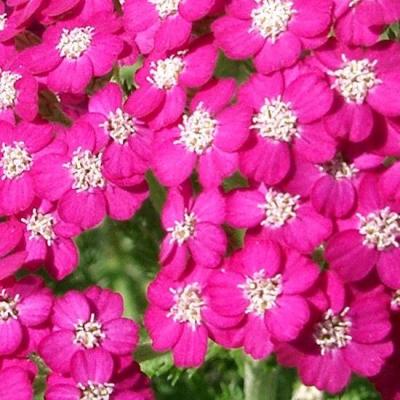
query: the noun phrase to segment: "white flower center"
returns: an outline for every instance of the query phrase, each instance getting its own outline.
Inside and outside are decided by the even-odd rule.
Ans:
[[[359,171],[354,164],[349,164],[344,161],[342,155],[338,153],[333,160],[327,162],[319,167],[320,171],[328,174],[332,176],[338,180],[343,179],[350,179],[354,177]]]
[[[251,14],[252,20],[252,26],[250,31],[256,31],[260,33],[263,38],[270,39],[272,43],[276,42],[278,36],[284,32],[287,31],[289,22],[296,11],[293,7],[293,2],[284,0],[256,0],[260,5],[260,6],[252,10]]]
[[[357,215],[360,221],[359,232],[364,237],[363,242],[364,245],[370,247],[375,247],[377,250],[382,251],[390,247],[399,247],[399,243],[397,239],[400,235],[400,214],[391,211],[389,207],[387,207],[377,212],[372,212],[365,216],[358,214]]]
[[[17,96],[17,91],[15,87],[15,84],[22,76],[16,73],[9,71],[2,71],[0,75],[0,110],[4,110],[14,106],[16,102]]]
[[[265,103],[257,114],[253,116],[253,124],[251,128],[256,129],[261,137],[276,140],[276,141],[289,142],[295,137],[299,137],[299,132],[297,126],[297,117],[292,110],[290,103],[286,103],[282,101],[281,96],[279,96],[275,99],[265,99]]]
[[[210,148],[213,142],[215,136],[217,125],[217,121],[211,117],[210,113],[204,109],[203,105],[200,103],[195,110],[190,116],[184,115],[183,118],[183,123],[179,125],[180,135],[180,139],[174,142],[176,144],[181,144],[185,146],[188,151],[193,152],[199,155],[203,154],[206,150]]]
[[[50,214],[44,214],[37,210],[38,209],[33,209],[31,216],[27,218],[22,218],[21,221],[27,226],[27,230],[30,234],[29,239],[33,240],[37,239],[41,237],[46,241],[48,246],[51,246],[56,236],[53,229],[55,222],[54,217]]]
[[[88,381],[86,385],[78,384],[78,388],[80,389],[81,393],[80,400],[111,400],[111,396],[114,390],[115,385],[111,383],[96,383]]]
[[[108,120],[100,125],[113,140],[120,144],[124,144],[130,136],[135,134],[136,132],[135,118],[129,114],[118,108],[115,112],[111,111],[108,115]]]
[[[93,37],[94,31],[94,27],[90,26],[84,27],[77,27],[70,30],[65,28],[63,29],[61,37],[59,42],[56,47],[61,57],[64,57],[70,60],[75,60],[82,56],[86,52],[90,46]]]
[[[176,14],[178,11],[179,5],[181,1],[182,0],[149,0],[149,2],[155,6],[156,10],[159,15],[159,17],[163,19]]]
[[[75,334],[74,343],[79,344],[88,349],[91,349],[99,346],[101,342],[106,336],[102,330],[102,324],[96,320],[95,315],[92,313],[88,322],[78,322],[75,326]]]
[[[320,347],[321,355],[325,355],[327,352],[342,348],[346,346],[351,342],[352,338],[349,333],[352,325],[350,319],[346,316],[349,310],[348,306],[339,314],[336,316],[330,308],[324,315],[323,321],[317,324],[314,336],[316,344]]]
[[[0,322],[4,322],[10,319],[10,318],[14,319],[18,319],[18,310],[17,306],[21,299],[20,295],[18,294],[13,297],[7,293],[6,289],[2,289],[0,293]]]
[[[347,103],[351,103],[362,104],[365,100],[370,90],[382,82],[377,76],[375,71],[377,62],[376,60],[370,62],[368,59],[356,60],[348,60],[345,55],[342,55],[343,67],[334,71],[328,71],[328,75],[333,76],[335,80],[331,87],[337,89],[345,99]]]
[[[82,150],[79,148],[75,151],[71,162],[63,165],[71,171],[74,181],[72,188],[78,192],[89,191],[96,188],[104,188],[105,184],[105,180],[102,174],[102,154],[95,155],[88,150]]]
[[[296,211],[299,207],[298,202],[300,195],[292,196],[288,193],[279,192],[269,188],[265,196],[265,200],[266,200],[264,204],[259,204],[258,207],[264,210],[265,214],[265,219],[261,223],[262,226],[268,226],[274,228],[278,228],[283,226],[287,222],[292,219],[296,217]]]
[[[198,325],[200,325],[202,320],[201,313],[202,308],[205,304],[202,298],[200,285],[197,283],[190,283],[183,288],[175,289],[171,288],[170,290],[174,296],[175,304],[171,308],[167,316],[180,323],[188,323],[194,331]]]
[[[0,166],[3,170],[3,174],[2,179],[14,179],[20,176],[25,172],[29,171],[32,167],[33,161],[32,157],[28,151],[27,151],[23,142],[14,142],[13,145],[9,145],[3,144],[1,149],[2,157],[0,160]]]
[[[167,90],[175,87],[178,83],[179,77],[185,65],[182,56],[185,52],[179,52],[175,55],[173,55],[165,59],[154,61],[151,64],[150,75],[152,75],[148,77],[149,82],[158,88],[163,90]]]
[[[190,238],[194,236],[197,219],[194,213],[189,213],[185,210],[183,221],[175,221],[174,227],[167,228],[167,232],[171,232],[171,243],[177,242],[180,246],[181,245]]]
[[[245,283],[237,286],[242,289],[245,297],[250,303],[246,310],[246,313],[253,313],[263,317],[266,310],[268,310],[276,306],[276,301],[278,297],[282,292],[282,278],[280,274],[278,274],[271,278],[267,278],[265,275],[265,271],[262,269],[253,275],[253,277],[247,277]]]
[[[5,13],[1,14],[0,15],[0,31],[3,31],[5,29],[7,21],[7,14]]]

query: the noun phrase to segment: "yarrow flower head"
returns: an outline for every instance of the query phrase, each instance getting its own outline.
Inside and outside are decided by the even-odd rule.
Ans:
[[[219,18],[211,25],[218,45],[232,59],[243,59],[252,58],[257,71],[266,74],[294,65],[299,58],[303,50],[313,46],[312,42],[307,45],[307,40],[311,39],[320,44],[326,42],[326,33],[331,22],[330,14],[331,2],[326,1],[311,8],[309,3],[287,0],[257,0],[250,4],[244,0],[235,0],[227,7],[226,14]],[[310,26],[308,18],[316,21],[316,25]],[[269,56],[274,53],[274,57]]]
[[[229,105],[235,90],[235,82],[231,79],[212,80],[201,90],[196,93],[191,102],[189,112],[183,115],[182,121],[176,126],[164,130],[154,137],[152,164],[155,173],[160,182],[168,186],[177,186],[185,181],[198,165],[199,180],[203,187],[209,188],[218,186],[224,178],[233,174],[237,168],[237,152],[243,145],[248,137],[251,118],[251,109],[238,105]],[[175,168],[177,162],[181,165],[179,169]],[[219,102],[214,102],[217,97]]]
[[[330,220],[317,213],[310,204],[302,199],[300,195],[280,191],[261,185],[257,188],[238,190],[229,193],[227,197],[227,214],[226,219],[227,223],[236,228],[251,228],[251,232],[260,233],[264,237],[307,254],[329,237],[332,230],[332,224]],[[297,232],[303,232],[300,237]]]
[[[313,320],[300,335],[298,341],[288,344],[278,345],[277,351],[278,361],[285,365],[289,362],[293,366],[297,366],[300,377],[305,384],[315,386],[320,390],[336,393],[342,391],[348,383],[353,372],[365,377],[374,376],[379,372],[393,349],[389,334],[391,328],[387,306],[388,299],[383,288],[378,286],[369,291],[359,291],[356,296],[352,296],[341,280],[334,273],[328,272],[324,277],[325,282],[324,286],[328,301],[317,301],[316,305],[319,309],[319,317]],[[369,321],[367,326],[364,317]],[[370,335],[373,328],[374,335]]]
[[[235,323],[229,328],[234,332],[231,336],[236,343],[230,342],[233,348],[239,345],[244,346],[244,350],[254,358],[259,359],[265,358],[274,348],[273,340],[290,341],[295,339],[309,319],[309,307],[303,295],[314,283],[318,275],[318,268],[305,258],[296,252],[288,252],[286,261],[283,260],[283,253],[279,247],[270,241],[256,240],[252,239],[247,241],[244,249],[234,254],[224,271],[213,274],[208,284],[207,291],[210,306],[217,314],[227,318],[235,318]],[[305,274],[304,286],[298,286],[294,292],[288,289],[295,279],[290,275],[295,269],[298,273]],[[221,318],[221,329],[225,321]]]
[[[82,16],[71,22],[58,22],[53,28],[53,36],[48,35],[41,45],[31,47],[24,52],[24,60],[34,74],[46,74],[48,87],[56,93],[67,93],[82,94],[93,77],[102,76],[110,72],[123,48],[123,41],[117,34],[119,26],[110,14],[93,12],[89,17]],[[99,48],[106,49],[106,51],[98,51]]]
[[[225,216],[225,205],[222,197],[218,190],[211,190],[204,192],[198,197],[191,197],[187,192],[176,189],[170,189],[162,214],[162,221],[167,234],[162,243],[160,257],[165,274],[178,277],[185,271],[187,258],[191,256],[198,266],[213,268],[219,264],[226,248],[226,237],[220,225],[223,221]],[[212,246],[207,245],[212,242]]]
[[[145,60],[143,67],[136,73],[136,80],[139,87],[130,96],[127,102],[127,108],[131,114],[149,121],[150,128],[157,130],[177,122],[183,113],[187,96],[186,89],[203,86],[210,80],[213,74],[217,59],[217,49],[213,44],[210,37],[205,36],[193,41],[184,49],[177,51],[151,53]]]
[[[141,203],[147,196],[147,188],[143,182],[143,175],[136,175],[130,176],[130,181],[120,186],[117,178],[123,180],[124,176],[115,177],[112,182],[107,176],[103,164],[103,153],[96,149],[96,131],[86,121],[81,120],[68,130],[62,143],[67,143],[68,148],[64,150],[64,154],[54,153],[47,154],[39,159],[34,170],[36,189],[37,193],[44,199],[52,201],[59,200],[59,214],[64,221],[83,228],[93,227],[101,222],[107,213],[118,219],[129,219],[139,207]],[[123,196],[126,207],[122,210],[114,206],[114,200]],[[82,204],[78,208],[77,204]]]
[[[90,353],[83,351],[79,351],[72,357],[70,365],[71,377],[66,377],[53,373],[50,377],[46,393],[46,398],[53,399],[60,398],[63,394],[67,393],[80,400],[111,400],[121,395],[125,396],[142,398],[144,400],[153,400],[154,397],[148,381],[141,372],[137,364],[130,361],[120,363],[113,359],[109,352],[100,348],[95,348]]]
[[[324,128],[318,121],[328,112],[332,104],[332,93],[329,88],[326,81],[314,73],[296,74],[297,78],[286,84],[281,73],[276,73],[268,76],[254,74],[239,90],[239,104],[251,108],[253,112],[251,128],[254,139],[250,141],[244,147],[240,155],[239,166],[242,173],[258,182],[263,182],[270,185],[278,184],[288,175],[293,163],[293,151],[306,159],[311,161],[324,161],[330,158],[335,150],[336,145],[330,138],[326,139]],[[272,154],[275,156],[266,158],[264,154]],[[311,106],[307,99],[313,98]]]
[[[122,317],[123,307],[121,296],[108,290],[97,287],[92,287],[84,294],[74,291],[67,292],[64,296],[56,300],[53,313],[54,332],[49,335],[41,341],[39,349],[40,354],[46,362],[54,371],[62,373],[69,371],[71,358],[79,351],[89,352],[95,349],[101,349],[118,356],[122,356],[132,353],[138,341],[138,327],[134,322]],[[61,315],[61,310],[68,310],[68,323]],[[59,345],[64,349],[63,355],[54,351]],[[110,309],[106,306],[108,302]]]

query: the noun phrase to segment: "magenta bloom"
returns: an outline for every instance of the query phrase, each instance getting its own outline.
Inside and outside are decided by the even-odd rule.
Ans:
[[[23,214],[19,218],[23,226],[25,239],[25,250],[27,254],[25,264],[31,268],[36,269],[44,264],[52,276],[59,280],[63,279],[72,272],[77,267],[79,260],[79,254],[78,249],[72,238],[81,233],[81,229],[74,225],[68,224],[61,220],[54,206],[49,203],[44,203],[39,206],[41,207],[33,208]]]
[[[136,37],[136,42],[140,50],[143,54],[147,54],[154,50],[161,51],[173,50],[182,46],[187,42],[191,35],[193,22],[201,19],[209,13],[214,5],[215,0],[176,0],[172,1],[166,0],[126,0],[123,7],[124,15],[124,26],[127,32]]]
[[[137,72],[135,79],[139,86],[130,96],[126,105],[126,110],[140,119],[145,118],[149,121],[151,128],[159,129],[175,122],[180,118],[185,108],[187,96],[186,89],[199,87],[205,84],[211,79],[217,61],[217,50],[208,38],[201,38],[190,45],[187,49],[174,52],[152,53],[145,60],[143,67]]]
[[[25,250],[20,248],[23,238],[23,230],[20,224],[14,221],[0,222],[0,235],[1,239],[0,246],[0,280],[1,280],[10,276],[19,269],[24,262],[27,254]]]
[[[209,301],[206,287],[211,271],[195,266],[193,270],[183,278],[179,280],[169,279],[162,271],[149,286],[147,294],[150,305],[146,312],[144,322],[151,339],[154,350],[162,352],[171,350],[175,366],[184,368],[200,366],[204,361],[207,350],[209,336],[213,337],[219,331],[212,326],[217,322],[227,328],[237,325],[238,318],[226,318],[216,314],[209,306]]]
[[[278,246],[266,241],[248,241],[245,245],[244,249],[234,255],[226,270],[216,273],[210,278],[207,293],[210,299],[210,306],[216,313],[226,317],[240,317],[240,322],[237,328],[246,353],[257,359],[262,359],[269,355],[274,349],[273,341],[291,341],[295,339],[303,327],[308,322],[310,314],[309,307],[303,296],[304,292],[311,288],[319,275],[319,269],[310,261],[296,252],[290,251],[284,257]]]
[[[400,82],[398,68],[400,50],[400,45],[393,42],[383,42],[367,49],[346,47],[332,40],[324,47],[316,51],[316,56],[322,64],[322,68],[331,81],[331,86],[335,91],[336,95],[333,107],[329,115],[325,118],[326,128],[331,135],[340,138],[346,138],[353,142],[359,142],[370,136],[374,126],[374,112],[387,117],[400,116],[400,102],[398,96]]]
[[[10,394],[12,394],[12,398],[16,400],[34,400],[33,382],[33,378],[29,372],[23,368],[19,366],[15,365],[16,366],[4,366],[0,371],[0,378],[2,382],[6,383],[0,389],[0,398],[6,399],[10,398]]]
[[[281,344],[276,348],[279,362],[287,366],[296,366],[303,383],[331,393],[341,392],[349,382],[353,372],[365,377],[373,376],[379,373],[386,359],[393,352],[393,345],[388,336],[391,328],[388,309],[388,299],[381,287],[370,291],[353,293],[345,290],[340,280],[331,274],[327,278],[327,286],[326,293],[328,300],[327,304],[320,304],[320,309],[313,319],[311,324],[306,328],[296,341],[290,344]]]
[[[48,379],[48,384],[46,395],[46,400],[57,400],[64,399],[73,400],[90,399],[125,400],[151,400],[154,398],[151,390],[143,387],[141,378],[142,376],[136,364],[132,363],[130,367],[120,370],[109,353],[103,349],[97,348],[86,352],[82,351],[78,351],[72,358],[70,371],[71,377],[65,377],[55,374],[50,375]]]
[[[334,12],[336,20],[335,29],[335,35],[341,41],[350,45],[361,46],[370,46],[376,43],[383,32],[386,26],[392,24],[400,19],[400,3],[396,0],[371,0],[367,1],[357,0],[334,0],[335,5]]]
[[[317,122],[330,110],[332,102],[332,94],[326,81],[317,75],[310,73],[299,76],[287,86],[281,73],[276,73],[267,77],[255,73],[241,88],[239,94],[239,104],[252,108],[253,114],[251,135],[240,155],[240,170],[248,177],[258,182],[263,182],[267,184],[275,184],[281,182],[288,174],[293,162],[293,153],[297,153],[314,162],[322,162],[331,158],[335,152],[335,144],[325,132],[321,123]]]
[[[230,78],[218,81],[212,81],[196,94],[191,102],[189,114],[184,115],[181,123],[174,127],[159,132],[156,136],[153,151],[152,162],[155,174],[161,183],[170,186],[178,186],[191,176],[193,170],[197,167],[199,174],[199,180],[203,187],[212,187],[219,186],[223,179],[233,174],[238,169],[238,150],[243,144],[248,136],[251,117],[251,110],[241,105],[228,106],[235,91],[235,83]]]
[[[39,277],[30,276],[17,282],[13,277],[0,282],[0,352],[1,356],[14,354],[24,350],[32,340],[29,335],[35,335],[35,329],[40,327],[47,323],[51,312],[53,300],[51,293],[44,285],[43,281]]]
[[[317,212],[327,217],[335,219],[348,217],[354,212],[357,205],[358,191],[359,182],[365,171],[373,170],[382,166],[382,157],[363,153],[359,156],[352,156],[349,146],[338,150],[334,157],[328,161],[318,164],[314,164],[297,158],[294,173],[290,176],[290,180],[284,184],[286,190],[292,191],[296,190],[304,197],[310,197],[310,201]],[[356,148],[360,147],[357,143]]]
[[[96,135],[94,129],[87,123],[79,122],[67,131],[64,136],[60,137],[54,151],[40,158],[34,167],[34,177],[36,193],[39,197],[52,201],[58,201],[58,211],[60,216],[64,221],[87,229],[95,226],[103,220],[106,214],[117,220],[123,220],[131,218],[147,196],[147,186],[144,182],[142,175],[118,182],[114,182],[106,176],[102,161],[103,153],[96,148]]]
[[[43,36],[43,43],[26,50],[24,59],[33,73],[47,76],[47,84],[50,89],[56,92],[83,93],[92,78],[102,76],[110,72],[123,48],[123,42],[115,32],[119,29],[119,22],[114,16],[107,13],[101,13],[86,19],[77,19],[66,22],[60,22],[47,28]]]
[[[148,169],[150,154],[150,146],[152,138],[152,133],[144,122],[137,118],[134,114],[130,114],[123,103],[123,94],[121,88],[117,85],[110,82],[107,86],[99,91],[89,99],[88,109],[89,113],[84,115],[82,119],[88,121],[96,131],[96,146],[99,148],[104,148],[102,160],[105,172],[109,176],[118,179],[131,178],[133,175],[142,174]]]
[[[227,15],[220,18],[212,24],[212,29],[215,35],[217,43],[229,58],[242,59],[253,58],[255,66],[259,72],[268,73],[292,66],[300,57],[303,50],[317,47],[326,41],[331,22],[332,0],[231,0],[226,8]]]
[[[346,226],[330,238],[327,244],[325,256],[331,267],[341,275],[345,281],[357,281],[363,278],[376,266],[379,277],[384,284],[395,289],[400,287],[400,266],[398,262],[400,255],[399,243],[400,233],[400,215],[392,209],[378,187],[378,177],[374,175],[367,175],[362,179],[359,189],[359,203],[356,214],[346,222]]]
[[[275,241],[287,247],[295,249],[302,253],[310,253],[326,239],[328,238],[332,230],[332,224],[330,220],[317,213],[307,200],[296,194],[281,191],[261,184],[257,189],[239,189],[228,194],[226,206],[226,222],[236,228],[254,228],[252,232],[261,233],[262,237]]]
[[[92,287],[83,294],[73,290],[68,292],[62,297],[57,299],[54,306],[52,319],[53,323],[53,332],[43,339],[39,346],[39,352],[49,367],[55,372],[66,373],[70,372],[70,361],[74,354],[81,350],[90,354],[90,349],[101,348],[116,356],[124,356],[132,353],[138,341],[138,326],[131,320],[122,317],[123,311],[123,299],[120,295],[109,290],[96,287]]]
[[[221,225],[225,218],[225,202],[219,190],[210,190],[202,192],[198,197],[191,197],[187,190],[170,189],[167,200],[162,212],[162,224],[167,233],[161,245],[160,256],[160,261],[166,274],[175,278],[181,276],[187,266],[187,262],[191,256],[198,266],[203,267],[213,268],[219,265],[226,250],[227,240]]]
[[[11,56],[5,49],[1,48],[0,51],[0,120],[4,120],[14,124],[16,120],[16,116],[26,121],[31,121],[38,115],[38,84],[36,80],[26,68],[22,65],[18,55]]]
[[[5,122],[0,121],[0,214],[11,215],[23,211],[30,207],[35,197],[32,176],[32,170],[41,153],[53,138],[51,126],[46,124],[35,124],[22,122],[15,126]]]

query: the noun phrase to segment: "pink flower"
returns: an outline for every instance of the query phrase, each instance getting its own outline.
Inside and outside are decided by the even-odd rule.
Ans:
[[[0,389],[0,398],[6,399],[10,397],[11,392],[12,394],[12,398],[16,400],[34,400],[33,379],[29,373],[29,372],[19,366],[4,366],[0,371],[0,378],[2,382],[6,383]]]
[[[353,372],[365,377],[374,376],[380,371],[386,359],[393,352],[393,346],[388,337],[391,327],[388,310],[388,298],[379,287],[364,293],[359,292],[355,295],[350,291],[346,291],[341,281],[330,273],[326,280],[326,293],[328,302],[322,305],[310,324],[303,332],[297,340],[290,344],[281,344],[277,346],[278,361],[285,366],[296,366],[303,383],[331,393],[341,392],[349,382]]]
[[[101,348],[117,357],[131,354],[138,341],[138,326],[131,320],[122,317],[123,311],[123,301],[122,296],[107,289],[102,289],[98,287],[92,287],[82,294],[74,290],[67,292],[64,296],[57,299],[54,306],[52,319],[53,323],[53,332],[42,340],[39,347],[39,352],[46,363],[53,371],[67,374],[70,370],[70,360],[80,349],[89,354],[91,349]]]
[[[0,42],[3,43],[8,41],[18,35],[18,34],[23,28],[19,27],[14,13],[6,8],[5,4],[2,2],[0,5]]]
[[[131,94],[126,105],[126,110],[140,119],[145,118],[149,121],[151,128],[159,129],[177,121],[183,113],[186,103],[187,96],[186,89],[199,87],[205,84],[211,79],[217,61],[217,50],[207,37],[193,42],[187,49],[172,52],[152,53],[146,58],[143,66],[137,73],[135,78],[139,88]]]
[[[288,181],[283,185],[286,190],[299,192],[304,197],[310,197],[310,201],[317,212],[329,218],[343,218],[348,217],[354,212],[357,205],[358,191],[359,183],[365,173],[382,168],[383,157],[364,152],[362,146],[358,144],[349,147],[347,143],[343,146],[340,146],[335,156],[331,159],[323,163],[315,164],[297,158],[295,168]]]
[[[89,99],[88,109],[89,113],[83,116],[82,119],[88,121],[96,131],[96,141],[97,147],[104,148],[103,159],[104,169],[107,175],[118,179],[129,178],[137,174],[143,174],[148,168],[150,153],[150,146],[152,138],[152,133],[144,122],[127,112],[123,100],[123,94],[121,88],[117,85],[110,82],[107,86],[99,91]]]
[[[38,277],[30,276],[18,281],[13,278],[6,279],[0,282],[0,302],[1,306],[0,315],[0,354],[4,356],[14,354],[18,352],[23,352],[32,340],[29,335],[36,335],[35,329],[39,328],[48,322],[52,307],[53,299],[49,290],[45,288],[42,280]]]
[[[47,76],[47,86],[56,92],[83,93],[92,78],[102,76],[110,72],[123,48],[123,42],[115,33],[119,28],[119,22],[114,15],[107,13],[101,13],[86,19],[78,19],[65,22],[60,22],[50,27],[44,32],[43,43],[25,50],[24,60],[34,74],[41,74]]]
[[[94,129],[88,124],[81,121],[68,130],[63,136],[57,139],[58,145],[55,151],[40,158],[34,168],[35,189],[39,197],[52,201],[58,201],[58,211],[60,216],[64,221],[87,229],[95,226],[103,220],[106,214],[117,220],[123,220],[131,218],[147,196],[147,188],[142,175],[136,175],[128,179],[115,182],[108,177],[103,167],[102,158],[103,154],[96,148],[96,135]]]
[[[226,206],[226,222],[236,228],[253,228],[253,232],[260,233],[262,237],[275,241],[283,245],[297,250],[302,253],[310,253],[326,239],[330,236],[332,229],[331,221],[317,213],[309,203],[299,195],[282,191],[262,185],[255,189],[244,189],[236,190],[228,194]]]
[[[372,0],[368,1],[356,0],[334,0],[335,5],[334,12],[336,20],[335,27],[335,34],[338,39],[350,45],[361,46],[370,46],[376,43],[383,32],[386,26],[392,24],[400,19],[400,3],[395,0]]]
[[[0,121],[0,213],[7,215],[14,214],[25,210],[30,207],[35,197],[32,176],[32,170],[38,158],[53,138],[52,130],[51,126],[43,123],[37,124],[22,122],[15,126],[5,122]]]
[[[269,355],[274,349],[274,341],[291,341],[295,339],[303,327],[308,322],[310,314],[309,307],[303,296],[304,292],[311,288],[318,276],[319,270],[312,262],[294,251],[290,251],[284,255],[278,246],[266,241],[248,241],[245,245],[244,249],[234,255],[226,270],[214,274],[209,280],[207,291],[210,301],[210,306],[216,313],[226,317],[240,317],[239,324],[236,328],[246,352],[256,359],[261,359]]]
[[[149,286],[147,294],[150,304],[145,314],[144,323],[152,342],[153,350],[163,352],[172,350],[174,365],[183,368],[200,366],[204,361],[207,350],[209,336],[214,338],[222,330],[214,327],[216,321],[220,326],[225,322],[224,327],[228,328],[237,325],[238,318],[226,318],[216,314],[209,306],[206,287],[211,271],[196,266],[185,277],[179,280],[169,279],[162,271]]]
[[[325,126],[329,133],[338,138],[346,138],[353,142],[359,142],[369,137],[374,127],[374,113],[381,114],[386,117],[400,116],[400,102],[398,98],[399,84],[400,80],[397,66],[400,59],[397,55],[399,54],[399,44],[392,42],[382,42],[368,49],[347,47],[332,40],[327,45],[316,52],[316,56],[321,63],[324,71],[330,79],[332,87],[336,93],[334,105],[330,113],[325,119]]]
[[[400,216],[390,206],[378,188],[378,177],[374,175],[367,175],[362,179],[359,189],[359,202],[357,211],[351,219],[344,221],[345,225],[341,230],[329,239],[326,247],[325,256],[331,267],[341,275],[345,281],[357,281],[364,278],[376,266],[379,277],[383,283],[393,288],[400,287],[400,273],[398,260],[400,256],[399,242],[400,232]]]
[[[154,144],[152,162],[155,174],[161,183],[170,186],[178,186],[191,176],[193,171],[197,166],[200,183],[206,188],[220,185],[223,179],[231,175],[238,169],[238,150],[243,144],[248,136],[251,117],[251,110],[241,105],[228,106],[235,91],[235,83],[230,78],[218,81],[212,81],[196,94],[191,102],[189,114],[184,115],[183,120],[176,126],[159,132],[156,136]]]
[[[153,395],[150,389],[147,388],[137,382],[142,376],[136,364],[132,363],[129,367],[119,371],[118,365],[113,360],[109,353],[102,349],[98,348],[86,352],[82,351],[78,351],[72,358],[70,372],[72,377],[64,377],[59,375],[53,374],[48,378],[48,385],[46,393],[46,399],[51,400],[59,400],[63,398],[71,400],[79,400],[85,398],[105,398],[108,400],[153,400]]]
[[[221,225],[225,217],[225,204],[223,198],[218,190],[212,190],[204,191],[196,197],[190,196],[187,190],[170,189],[162,214],[162,224],[167,233],[161,245],[160,256],[160,261],[166,274],[177,279],[184,272],[190,256],[199,267],[215,268],[219,265],[226,250],[227,240]]]
[[[330,109],[332,102],[332,94],[325,80],[315,74],[310,73],[302,75],[286,86],[281,73],[276,73],[267,77],[255,73],[239,90],[239,103],[253,109],[252,130],[251,135],[240,155],[240,170],[248,177],[258,182],[263,182],[267,184],[275,184],[281,182],[288,174],[293,162],[293,152],[298,153],[315,162],[322,162],[331,158],[335,152],[335,143],[325,132],[322,125],[319,121]]]
[[[14,221],[0,222],[0,235],[1,239],[0,246],[0,280],[1,280],[10,276],[18,270],[24,262],[28,253],[21,248],[23,237],[23,230],[20,224],[19,224]]]
[[[26,121],[31,121],[35,119],[38,113],[38,84],[35,79],[23,65],[17,56],[9,58],[7,52],[0,50],[0,120],[4,120],[14,124],[17,116]]]
[[[32,208],[28,211],[19,216],[19,218],[24,230],[26,258],[25,265],[32,269],[36,269],[44,264],[52,276],[58,280],[62,280],[72,272],[77,267],[79,260],[79,251],[72,238],[81,233],[80,229],[74,225],[68,224],[61,220],[54,206],[50,203],[43,202],[40,206]]]
[[[184,45],[190,37],[192,30],[192,23],[206,16],[211,10],[216,0],[177,0],[173,1],[165,0],[126,0],[123,7],[124,15],[124,26],[127,32],[136,37],[136,41],[142,53],[147,54],[154,50],[161,51],[166,51],[176,49]]]
[[[294,0],[290,1],[274,0],[231,0],[226,8],[227,15],[220,18],[211,25],[216,38],[217,43],[229,58],[242,59],[252,58],[258,71],[266,74],[284,68],[294,65],[304,50],[315,48],[326,41],[331,21],[332,0]]]

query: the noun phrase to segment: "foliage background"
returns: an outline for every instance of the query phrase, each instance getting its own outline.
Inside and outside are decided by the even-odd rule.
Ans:
[[[163,235],[160,225],[159,215],[165,196],[165,191],[155,180],[150,173],[147,178],[151,189],[151,195],[133,219],[127,222],[115,222],[107,219],[98,229],[87,232],[77,239],[81,254],[80,266],[73,275],[60,282],[55,282],[42,272],[49,285],[58,295],[72,289],[82,290],[94,284],[113,289],[122,294],[125,302],[125,315],[137,321],[142,327],[140,345],[134,356],[141,365],[144,372],[151,377],[157,400],[290,400],[299,383],[295,370],[287,369],[278,366],[273,358],[260,362],[254,362],[239,350],[227,351],[215,345],[210,345],[206,363],[199,369],[180,370],[172,366],[170,354],[157,354],[152,352],[149,339],[144,330],[142,321],[146,305],[146,287],[160,269],[157,261],[159,244]],[[380,398],[373,387],[366,379],[354,378],[349,388],[339,396],[324,396],[328,399],[357,400],[374,400]],[[251,61],[239,62],[230,61],[221,54],[215,76],[232,76],[239,82],[243,82],[252,70]],[[121,84],[128,93],[133,87],[132,77],[138,65],[117,70],[113,78]],[[37,400],[44,398],[45,369],[41,367],[41,373],[35,384]],[[400,40],[400,24],[396,24],[388,28],[384,35],[385,39]],[[243,179],[235,177],[226,183],[225,189],[244,185]],[[228,232],[232,240],[237,243],[238,237]]]

